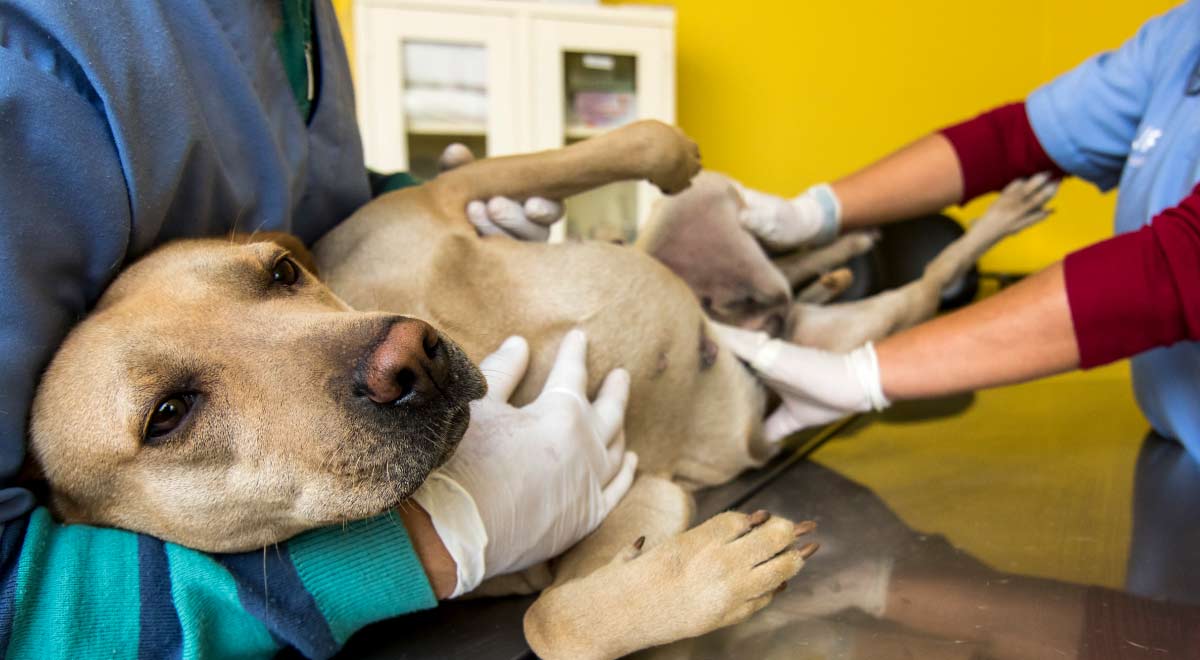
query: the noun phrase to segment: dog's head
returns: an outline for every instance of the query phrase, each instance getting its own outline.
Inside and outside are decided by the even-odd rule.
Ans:
[[[452,454],[467,427],[470,401],[485,393],[483,377],[456,345],[424,322],[400,316],[352,311],[316,278],[298,246],[290,252],[278,243],[205,240],[172,243],[132,265],[117,278],[92,313],[70,333],[41,379],[31,416],[32,453],[50,483],[55,509],[66,521],[123,527],[209,551],[244,550],[272,543],[313,527],[370,516],[398,505]]]
[[[751,234],[741,227],[737,217],[746,204],[737,189],[727,177],[707,170],[695,178],[691,187],[678,195],[661,199],[657,202],[638,239],[639,246],[664,264],[688,284],[700,301],[707,315],[719,322],[762,331],[777,337],[784,332],[792,300],[790,284]]]

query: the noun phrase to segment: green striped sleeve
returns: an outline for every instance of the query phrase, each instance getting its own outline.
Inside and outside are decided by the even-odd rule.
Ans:
[[[31,514],[18,566],[11,637],[7,651],[7,658],[137,658],[140,608],[137,537],[129,532],[78,525],[62,526],[53,521],[46,508],[38,508]]]
[[[436,606],[437,600],[402,523],[395,515],[388,514],[373,519],[349,523],[343,528],[328,528],[306,533],[289,542],[291,557],[306,590],[314,597],[338,644],[344,644],[352,633],[369,623]]]
[[[246,657],[270,657],[280,649],[266,627],[258,620],[246,612],[240,601],[236,583],[228,571],[208,555],[172,544],[165,544],[171,575],[171,593],[183,632],[183,659],[187,660],[203,658]]]

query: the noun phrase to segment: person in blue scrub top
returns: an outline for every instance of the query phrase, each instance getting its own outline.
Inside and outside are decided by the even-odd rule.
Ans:
[[[442,543],[428,516],[401,512],[402,526],[392,517],[305,535],[265,552],[209,556],[131,532],[55,523],[17,479],[26,457],[26,420],[39,373],[74,322],[85,315],[123,266],[170,239],[280,230],[311,243],[382,190],[415,182],[408,175],[369,176],[364,164],[346,56],[330,0],[128,0],[116,2],[0,1],[0,418],[0,655],[11,657],[127,657],[268,656],[289,645],[309,657],[330,657],[356,629],[373,621],[424,608],[462,588],[462,565],[446,546],[462,551],[470,543]],[[577,506],[595,494],[580,491],[556,503],[539,490],[556,475],[591,475],[596,467],[576,459],[555,466],[528,460],[529,474],[495,476],[525,485],[549,520],[576,529]],[[551,442],[570,456],[583,437],[537,438],[537,433],[507,428],[507,435],[527,441],[520,450],[544,453]],[[544,559],[554,553],[533,533],[504,535],[523,548],[486,548]],[[481,497],[467,489],[481,510],[508,496]],[[521,207],[513,201],[490,205],[508,214]]]

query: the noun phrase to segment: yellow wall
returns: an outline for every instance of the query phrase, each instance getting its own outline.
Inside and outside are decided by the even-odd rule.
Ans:
[[[840,176],[929,131],[1007,101],[1023,98],[1031,89],[1096,52],[1122,44],[1144,20],[1177,4],[1176,0],[1148,0],[1136,3],[1119,0],[860,0],[856,2],[816,2],[789,0],[716,1],[675,0],[678,16],[679,122],[702,145],[706,166],[732,174],[752,186],[790,195],[810,183]],[[1068,183],[1053,205],[1058,211],[1048,222],[996,248],[984,263],[991,269],[1028,270],[1047,264],[1070,250],[1110,234],[1113,201],[1081,182]],[[967,218],[976,215],[981,207],[971,206]]]
[[[1176,0],[1146,0],[1136,3],[1119,0],[860,0],[856,2],[811,2],[791,0],[752,0],[745,2],[674,0],[678,15],[678,122],[702,145],[706,166],[731,174],[750,185],[782,194],[793,194],[809,184],[843,175],[930,131],[1007,101],[1023,98],[1033,88],[1098,51],[1120,45],[1147,18],[1177,4]],[[1067,183],[1054,204],[1056,216],[1000,246],[985,258],[986,269],[1026,271],[1048,264],[1070,250],[1109,235],[1114,200],[1077,181]],[[349,34],[351,0],[333,0]],[[965,217],[975,217],[983,206],[978,203],[965,210]],[[635,0],[605,0],[613,5]]]
[[[352,6],[353,0],[332,0],[333,5],[342,29],[347,51],[351,62],[353,62],[354,54],[353,32],[352,25]]]

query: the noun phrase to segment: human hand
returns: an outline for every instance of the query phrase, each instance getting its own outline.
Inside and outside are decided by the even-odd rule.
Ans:
[[[551,226],[563,219],[564,209],[562,202],[538,197],[532,197],[522,202],[505,197],[494,197],[488,200],[475,200],[470,202],[466,209],[467,216],[480,236],[504,236],[520,240],[543,242],[548,240]],[[446,171],[472,162],[475,158],[469,148],[459,143],[448,145],[439,160],[439,171]]]
[[[430,515],[442,541],[457,564],[458,583],[453,596],[464,594],[489,577],[518,571],[562,553],[596,528],[633,484],[637,455],[626,451],[623,424],[630,383],[628,373],[618,368],[607,376],[594,402],[586,399],[586,336],[576,329],[564,337],[556,362],[537,401],[518,409],[506,403],[524,375],[530,357],[525,340],[514,336],[479,364],[490,386],[486,398],[471,403],[471,423],[456,453],[444,467],[432,474],[413,497]]]
[[[770,442],[777,442],[796,431],[834,421],[848,414],[886,408],[890,403],[883,394],[878,362],[871,342],[849,353],[841,354],[795,345],[779,339],[772,339],[765,333],[749,331],[712,322],[715,333],[726,346],[750,365],[761,381],[777,393],[782,399],[781,405],[764,422],[764,436]]]
[[[793,199],[787,199],[748,188],[735,181],[736,186],[746,205],[739,215],[739,221],[743,228],[755,235],[763,246],[772,251],[784,251],[807,245],[822,245],[830,242],[837,236],[840,224],[840,202],[827,183],[814,186]]]
[[[563,218],[564,208],[561,202],[538,197],[529,198],[522,203],[506,197],[494,197],[486,202],[478,200],[470,202],[467,207],[467,216],[480,236],[504,236],[526,241],[544,242],[549,239],[551,226]]]

